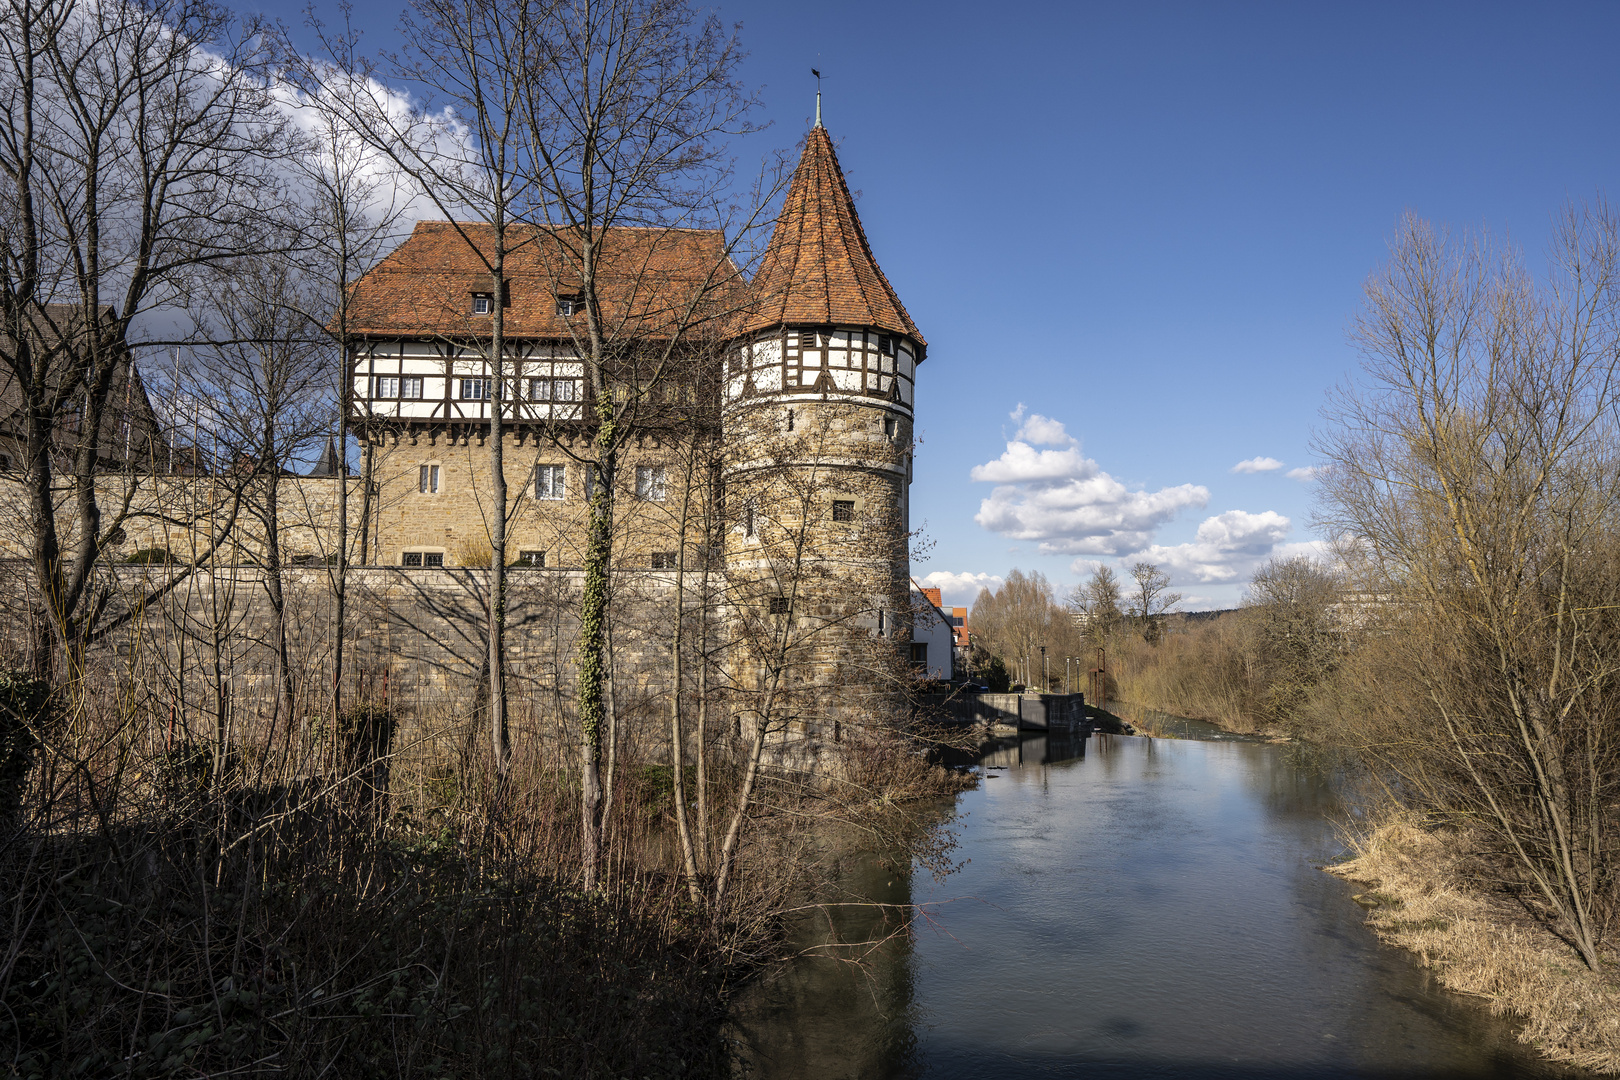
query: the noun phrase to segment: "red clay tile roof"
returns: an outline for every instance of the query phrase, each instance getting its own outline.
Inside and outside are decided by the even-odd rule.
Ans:
[[[732,331],[737,336],[783,324],[832,324],[870,327],[909,337],[925,348],[925,341],[879,267],[871,251],[826,129],[818,125],[810,132],[761,267],[754,280],[754,301],[749,312],[738,319]]]
[[[695,296],[703,299],[696,321],[723,319],[738,306],[744,285],[719,230],[620,227],[604,233],[597,289],[605,324],[613,337],[659,337],[678,325],[692,329],[695,321],[685,311]],[[491,291],[490,274],[480,253],[492,251],[495,231],[487,223],[418,222],[411,236],[354,285],[351,325],[355,332],[380,336],[457,336],[487,334],[490,316],[472,314],[472,295]],[[577,295],[581,280],[576,260],[568,257],[558,233],[542,227],[524,226],[515,231],[520,243],[506,257],[509,303],[504,313],[504,332],[517,337],[564,339],[585,331],[583,318],[558,316],[556,298]]]

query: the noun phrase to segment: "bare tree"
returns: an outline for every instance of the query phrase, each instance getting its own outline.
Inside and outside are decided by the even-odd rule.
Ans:
[[[1106,566],[1098,566],[1089,579],[1072,592],[1069,603],[1071,610],[1082,616],[1087,637],[1096,642],[1100,642],[1117,627],[1123,617],[1121,585],[1112,569]]]
[[[1169,591],[1171,581],[1169,575],[1154,564],[1140,560],[1130,568],[1134,589],[1128,600],[1128,615],[1137,622],[1145,641],[1154,642],[1160,637],[1162,616],[1175,608],[1183,598],[1181,594]]]
[[[600,775],[609,678],[607,627],[611,596],[616,480],[623,448],[635,431],[638,415],[696,346],[693,335],[716,331],[742,301],[743,278],[734,256],[760,223],[767,197],[740,205],[733,200],[729,137],[755,130],[749,117],[755,103],[736,80],[742,54],[737,37],[681,0],[609,0],[556,7],[534,23],[525,106],[537,164],[535,218],[557,246],[556,285],[578,295],[584,311],[575,324],[575,353],[584,361],[594,417],[592,463],[600,478],[590,503],[578,650],[577,708],[581,729],[583,861],[586,887],[595,887],[605,801]],[[692,277],[672,292],[646,274],[654,253],[691,242],[684,229],[722,229],[727,241],[687,271]],[[616,231],[628,226],[663,228],[640,268],[624,264],[628,250]]]
[[[329,100],[326,83],[331,77],[324,60],[314,61],[284,47],[287,66],[282,70],[311,120],[295,160],[307,204],[300,223],[300,264],[307,280],[320,286],[310,290],[310,307],[305,313],[312,328],[322,331],[338,362],[330,368],[336,404],[334,437],[338,453],[336,545],[326,558],[334,602],[331,713],[335,723],[343,711],[349,566],[356,545],[363,560],[372,496],[371,466],[373,458],[368,440],[361,477],[362,499],[358,544],[351,542],[348,459],[355,381],[350,359],[357,353],[353,287],[396,237],[410,205],[409,181],[398,174],[387,157],[353,133],[340,106]],[[359,72],[359,35],[349,23],[349,7],[342,7],[344,26],[321,33],[332,63],[339,72]]]
[[[1616,879],[1609,810],[1620,796],[1620,749],[1613,707],[1620,684],[1620,569],[1616,548],[1616,431],[1620,227],[1605,206],[1562,216],[1546,283],[1534,281],[1515,252],[1500,250],[1482,238],[1454,238],[1411,216],[1401,221],[1386,265],[1370,278],[1354,337],[1364,356],[1364,382],[1339,396],[1320,444],[1332,466],[1326,476],[1324,524],[1352,539],[1367,570],[1358,587],[1365,606],[1380,609],[1379,636],[1413,684],[1390,728],[1365,720],[1358,741],[1408,801],[1474,826],[1491,847],[1507,885],[1521,889],[1596,970],[1601,936],[1615,909]]]
[[[308,320],[309,287],[288,255],[233,262],[212,278],[195,320],[203,337],[192,347],[194,390],[206,411],[206,424],[222,445],[222,457],[245,491],[247,508],[261,528],[256,545],[272,619],[272,646],[276,659],[275,725],[285,730],[291,720],[295,694],[284,591],[283,480],[314,441],[329,431],[333,405],[323,340]]]
[[[509,764],[508,709],[505,674],[506,536],[510,506],[504,464],[503,419],[512,413],[517,394],[508,377],[509,347],[505,313],[510,300],[508,263],[515,251],[534,243],[524,218],[532,209],[538,164],[529,134],[527,84],[534,76],[536,21],[549,13],[545,3],[492,4],[482,0],[415,0],[401,26],[405,49],[379,65],[357,59],[352,36],[322,35],[329,56],[297,63],[313,102],[332,111],[354,137],[392,162],[453,226],[488,275],[489,318],[486,331],[466,326],[451,343],[481,356],[492,378],[488,423],[490,582],[487,622],[487,688],[492,754],[497,774],[504,776]],[[408,105],[399,98],[400,90],[417,96]],[[484,227],[468,228],[469,219]]]
[[[0,363],[17,395],[41,631],[34,644],[33,666],[43,674],[53,670],[54,640],[76,655],[87,631],[85,600],[107,536],[94,483],[109,450],[104,441],[110,388],[147,312],[173,304],[196,269],[263,249],[262,226],[281,194],[269,160],[283,143],[284,128],[267,94],[260,29],[211,4],[85,5],[63,0],[15,0],[0,10],[0,164],[5,242],[0,258]],[[71,475],[74,521],[64,540],[51,497],[59,467]],[[64,436],[71,415],[77,435]]]

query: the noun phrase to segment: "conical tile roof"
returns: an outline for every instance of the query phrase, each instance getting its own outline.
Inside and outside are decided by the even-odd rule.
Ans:
[[[926,343],[873,257],[827,130],[818,124],[809,134],[760,270],[753,281],[753,303],[738,321],[735,332],[739,336],[783,324],[827,324],[869,327],[909,337],[925,348]]]

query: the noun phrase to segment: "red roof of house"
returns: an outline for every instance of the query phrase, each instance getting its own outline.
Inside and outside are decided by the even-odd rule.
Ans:
[[[601,233],[602,255],[598,263],[597,292],[606,331],[613,337],[656,337],[678,328],[689,331],[709,320],[726,318],[738,305],[744,283],[719,230],[616,227]],[[491,277],[486,260],[494,248],[495,230],[487,223],[418,222],[411,236],[354,285],[351,325],[356,332],[382,336],[458,336],[488,334],[489,316],[472,313],[473,294],[491,292]],[[557,297],[576,295],[580,288],[580,263],[566,232],[539,226],[517,226],[508,234],[517,238],[504,263],[509,295],[503,322],[505,332],[518,337],[565,339],[585,330],[582,319],[557,315]]]
[[[940,588],[923,587],[918,590],[937,608],[940,608],[942,604],[942,593]]]
[[[809,134],[760,269],[753,282],[754,296],[749,312],[738,319],[732,332],[738,336],[784,324],[827,324],[869,327],[909,337],[925,348],[924,340],[874,258],[827,130],[818,124]]]

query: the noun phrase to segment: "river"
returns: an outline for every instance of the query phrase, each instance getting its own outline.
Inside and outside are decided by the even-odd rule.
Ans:
[[[1350,896],[1359,888],[1318,868],[1344,851],[1337,824],[1345,812],[1333,778],[1297,747],[1225,738],[1206,725],[1163,718],[1179,739],[1095,735],[1088,741],[1009,740],[981,758],[981,785],[939,808],[957,835],[960,870],[942,879],[873,852],[848,851],[835,860],[834,874],[848,897],[888,905],[920,905],[923,916],[906,928],[898,907],[841,905],[802,920],[796,944],[812,952],[832,939],[881,945],[798,959],[766,974],[738,997],[735,1028],[746,1074],[767,1080],[1022,1077],[1375,1078],[1573,1077],[1587,1074],[1547,1065],[1476,1003],[1446,991],[1407,954],[1377,942]]]

